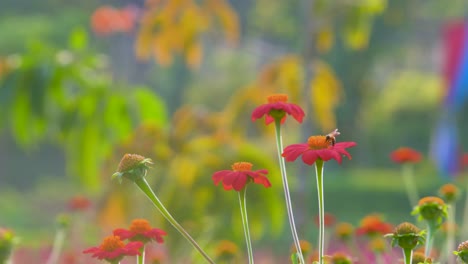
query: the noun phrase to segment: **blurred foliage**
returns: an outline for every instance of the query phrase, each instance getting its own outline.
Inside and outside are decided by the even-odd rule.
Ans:
[[[93,189],[98,189],[101,182],[98,176],[103,159],[111,153],[114,145],[128,135],[139,122],[149,122],[162,127],[167,121],[164,104],[155,94],[142,87],[134,86],[128,89],[125,84],[114,85],[111,73],[107,70],[106,57],[87,51],[87,36],[84,30],[78,29],[70,37],[68,49],[57,51],[45,43],[32,42],[24,54],[8,56],[5,60],[5,69],[0,84],[0,97],[2,108],[11,110],[0,112],[0,120],[3,127],[7,125],[16,141],[24,147],[31,147],[44,140],[60,144],[64,147],[67,158],[67,166],[69,174],[78,176],[80,182]]]
[[[166,1],[147,1],[142,20],[140,31],[138,35],[136,47],[136,53],[139,58],[148,58],[152,55],[160,65],[172,65],[174,52],[182,54],[188,66],[194,68],[199,66],[203,55],[203,51],[201,34],[206,33],[209,29],[214,27],[215,21],[220,24],[227,40],[232,43],[237,42],[239,35],[239,28],[237,14],[232,8],[227,0],[205,0],[200,3],[192,0],[170,0]]]
[[[402,193],[397,170],[391,170],[387,153],[401,145],[409,145],[425,152],[439,108],[441,86],[437,69],[427,54],[434,54],[439,27],[446,19],[465,16],[463,0],[457,0],[448,5],[435,0],[413,1],[400,0],[316,1],[151,0],[136,7],[142,15],[137,31],[121,32],[111,36],[89,35],[82,28],[68,34],[77,25],[90,25],[93,9],[104,3],[90,0],[75,5],[58,1],[30,1],[29,6],[16,1],[8,0],[2,4],[0,54],[0,128],[10,134],[23,149],[34,149],[44,142],[60,145],[66,154],[67,171],[86,186],[102,191],[94,197],[98,202],[98,221],[103,229],[126,226],[130,217],[145,217],[158,223],[169,232],[173,231],[133,186],[108,182],[124,152],[136,153],[152,158],[156,164],[147,176],[157,194],[178,220],[202,242],[229,237],[242,243],[236,194],[212,185],[211,176],[214,171],[226,169],[235,161],[251,161],[256,169],[267,168],[273,185],[272,189],[248,188],[248,207],[255,243],[284,244],[290,242],[289,233],[284,227],[285,211],[274,154],[273,128],[260,121],[253,124],[249,118],[252,109],[265,101],[265,96],[272,93],[288,93],[289,100],[306,108],[307,123],[301,126],[291,121],[284,125],[286,144],[297,142],[312,133],[326,133],[336,127],[345,132],[338,140],[356,140],[360,147],[352,150],[353,160],[338,170],[335,164],[326,165],[327,210],[346,221],[355,222],[370,210],[381,211],[394,223],[411,217],[399,206],[407,200]],[[27,230],[46,224],[48,215],[42,215],[37,223],[31,221],[43,206],[47,214],[56,211],[62,193],[77,192],[78,186],[62,186],[48,180],[24,198],[14,192],[3,193],[0,208],[7,216],[2,222],[17,223]],[[310,189],[310,172],[291,164],[290,180],[299,229],[310,238],[316,230],[310,227],[315,207],[315,190]],[[419,172],[417,180],[423,193],[433,194],[439,180],[428,160]],[[174,250],[192,250],[182,246],[182,238],[174,233],[169,242]],[[460,131],[468,129],[467,115],[459,115]],[[156,60],[133,63],[134,52],[140,58]],[[229,45],[217,43],[218,35],[222,35]],[[121,7],[126,1],[105,1]],[[17,10],[14,17],[4,10]],[[368,168],[386,164],[387,168]]]

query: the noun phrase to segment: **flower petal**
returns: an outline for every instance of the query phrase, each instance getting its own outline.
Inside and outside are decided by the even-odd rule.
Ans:
[[[312,165],[319,157],[316,150],[307,150],[302,154],[302,158],[303,162],[307,164],[308,165]]]
[[[218,171],[213,174],[212,179],[213,180],[215,185],[219,185],[218,184],[225,176],[227,174],[233,171],[225,170],[220,170],[222,171]]]
[[[113,231],[113,235],[116,236],[118,236],[123,240],[131,238],[137,235],[137,234],[131,231],[126,229],[118,228]]]
[[[234,190],[238,191],[242,190],[245,186],[247,182],[248,177],[247,176],[247,175],[243,173],[239,173],[237,177],[235,178],[233,183],[232,186],[234,189]]]
[[[286,147],[283,152],[282,155],[285,159],[286,161],[290,162],[295,161],[298,157],[299,156],[309,149],[309,147],[308,145],[303,143],[304,144],[293,144]]]

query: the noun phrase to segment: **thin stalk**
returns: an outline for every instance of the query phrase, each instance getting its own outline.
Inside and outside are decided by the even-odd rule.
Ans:
[[[412,249],[403,249],[404,258],[405,262],[405,264],[410,264],[412,263],[412,259],[413,251]]]
[[[195,249],[199,251],[199,252],[205,259],[209,263],[214,264],[214,262],[203,250],[198,244],[189,234],[172,216],[167,210],[155,194],[148,183],[144,177],[142,177],[134,181],[136,185],[140,188],[153,204],[161,213],[173,226],[175,228],[190,242]]]
[[[418,192],[416,186],[414,182],[414,173],[412,164],[407,163],[409,164],[403,164],[402,167],[402,175],[405,186],[405,188],[410,204],[411,208],[417,205],[419,198]]]
[[[434,238],[434,234],[436,230],[436,228],[434,224],[430,222],[428,222],[427,225],[427,234],[425,248],[425,257],[429,257],[432,250]]]
[[[66,231],[65,233],[65,228],[61,227],[59,227],[55,236],[52,250],[50,255],[46,263],[49,264],[54,264],[58,263],[59,258],[65,239]]]
[[[325,230],[324,221],[324,206],[323,183],[323,160],[319,159],[318,158],[315,162],[316,173],[317,187],[318,198],[319,206],[318,204],[319,212],[319,247],[318,245],[319,253],[319,264],[323,264],[324,248],[324,244],[325,238],[324,234]]]
[[[378,252],[374,253],[375,254],[376,264],[384,264],[383,254],[381,253],[376,253]]]
[[[277,149],[278,157],[282,179],[283,187],[285,198],[289,222],[296,250],[300,263],[305,264],[305,263],[300,244],[295,225],[289,189],[288,184],[286,169],[284,158],[281,155],[283,150],[283,146],[281,132],[281,123],[280,119],[276,118],[275,121],[275,126]]]
[[[455,259],[453,254],[449,254],[454,250],[455,250],[455,219],[456,211],[455,202],[453,202],[449,205],[448,209],[447,222],[447,228],[448,226],[447,232],[445,256],[448,264],[452,264],[455,263]]]
[[[464,205],[463,221],[461,231],[461,237],[468,237],[468,181],[467,179],[466,193],[465,206]]]
[[[253,253],[251,239],[249,229],[247,213],[246,204],[246,187],[239,192],[238,193],[239,200],[241,213],[242,220],[244,232],[246,243],[248,255],[249,263],[252,264],[254,263]]]
[[[143,246],[140,250],[140,255],[137,255],[137,264],[144,264],[145,262],[145,246]]]

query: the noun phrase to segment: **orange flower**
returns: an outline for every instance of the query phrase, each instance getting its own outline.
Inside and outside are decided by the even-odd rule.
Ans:
[[[311,243],[305,240],[300,240],[299,242],[301,250],[304,255],[306,255],[311,251],[312,247]],[[296,253],[296,249],[295,244],[292,244],[291,247],[291,252]]]
[[[396,150],[392,152],[390,156],[392,160],[396,163],[418,163],[422,158],[422,157],[421,153],[411,148],[407,147],[401,147]]]
[[[72,211],[83,211],[90,207],[91,203],[89,199],[84,196],[78,195],[73,197],[68,201],[68,208]]]
[[[102,6],[95,10],[91,17],[91,26],[93,30],[96,34],[104,36],[116,32],[127,32],[131,31],[135,27],[138,11],[136,7],[130,6],[126,7],[122,9],[117,9],[113,7],[109,6]]]
[[[152,240],[156,241],[159,243],[164,243],[163,237],[168,234],[163,230],[151,227],[149,222],[145,219],[134,219],[131,224],[128,230],[119,228],[114,230],[113,233],[115,236],[119,236],[122,239],[128,239],[131,241],[140,241],[146,243]]]
[[[324,225],[325,227],[329,227],[333,226],[336,223],[336,219],[334,215],[330,213],[326,212],[325,211],[324,218]],[[319,225],[319,216],[317,215],[314,220],[315,223],[318,227]]]
[[[87,249],[82,252],[85,253],[89,253],[94,254],[91,256],[101,260],[104,259],[112,263],[117,263],[121,260],[126,256],[131,256],[140,255],[139,249],[143,246],[142,242],[137,241],[126,244],[117,236],[109,236],[103,239],[102,244],[98,247],[92,247]]]
[[[337,224],[335,231],[336,236],[342,241],[345,241],[351,238],[352,233],[353,235],[354,228],[352,224],[344,222]]]
[[[365,217],[361,220],[360,226],[356,230],[356,234],[359,235],[369,235],[367,236],[383,235],[391,232],[392,230],[392,225],[388,223],[384,222],[381,216],[377,214],[372,214]]]
[[[451,203],[455,201],[458,198],[459,192],[458,188],[453,184],[449,183],[444,185],[439,189],[440,196],[441,195],[447,203]]]
[[[251,169],[253,165],[248,162],[237,162],[232,165],[232,170],[224,170],[218,171],[213,174],[212,179],[217,186],[222,180],[223,187],[225,190],[229,190],[233,189],[239,191],[243,189],[245,185],[251,182],[264,185],[266,187],[270,187],[271,184],[266,176],[269,172],[265,169],[253,171]]]
[[[239,254],[239,250],[236,244],[230,241],[226,240],[221,240],[218,244],[216,248],[216,254],[215,252],[216,257],[220,260],[226,260],[226,261],[235,259],[238,254]]]
[[[420,218],[429,221],[435,221],[440,224],[443,219],[447,217],[447,206],[441,198],[433,196],[427,196],[429,197],[424,197],[419,200],[418,205],[414,209],[412,213],[414,215],[419,214]]]
[[[280,119],[283,124],[286,118],[286,114],[290,115],[300,123],[302,123],[303,118],[305,114],[303,110],[300,106],[291,103],[287,103],[288,97],[286,94],[274,94],[267,97],[268,103],[260,106],[255,109],[252,113],[252,121],[254,121],[265,116],[265,124],[267,125],[271,123],[276,119]]]

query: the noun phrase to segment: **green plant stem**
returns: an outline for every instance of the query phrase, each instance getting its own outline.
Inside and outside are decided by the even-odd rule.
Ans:
[[[452,251],[456,249],[455,246],[455,219],[456,211],[455,202],[451,202],[453,203],[450,203],[448,209],[448,213],[446,221],[447,221],[447,228],[446,249],[444,252],[444,258],[446,258],[448,264],[452,264],[455,263],[455,259],[453,254],[451,254]]]
[[[376,253],[378,252],[374,253],[375,254],[376,264],[384,264],[384,262],[383,255],[380,253]]]
[[[209,263],[215,263],[203,250],[197,243],[189,234],[172,216],[167,210],[155,194],[148,183],[144,177],[142,177],[134,181],[134,182],[140,189],[150,200],[153,204],[161,213],[173,226],[175,228],[190,242],[195,249],[199,251],[199,252],[205,259]]]
[[[283,150],[283,146],[281,132],[281,122],[279,118],[275,118],[275,126],[277,149],[278,157],[282,179],[284,193],[285,197],[286,205],[288,216],[290,226],[297,254],[301,264],[305,264],[305,263],[301,248],[294,221],[294,218],[288,184],[286,169],[284,158],[281,155]]]
[[[411,208],[417,205],[419,198],[418,192],[414,182],[414,174],[413,165],[408,163],[402,165],[402,175],[405,186],[405,188],[410,204]]]
[[[430,252],[431,254],[434,238],[434,234],[436,230],[436,226],[434,223],[430,222],[428,222],[427,225],[427,234],[425,248],[425,253],[424,253],[426,257],[430,257]]]
[[[60,253],[62,249],[64,243],[66,232],[65,233],[65,228],[61,227],[60,226],[57,230],[54,240],[54,242],[52,250],[50,255],[46,263],[49,264],[54,264],[58,263],[59,257],[60,257]]]
[[[137,255],[137,264],[144,264],[145,262],[145,246],[143,246],[140,250],[140,255]]]
[[[466,238],[464,237],[468,237],[468,179],[465,193],[466,191],[465,206],[464,205],[463,221],[461,231],[461,237]]]
[[[248,255],[249,263],[252,264],[254,263],[253,253],[251,239],[249,229],[247,213],[246,204],[246,187],[239,192],[238,193],[239,200],[241,213],[242,220],[244,232],[246,243]]]
[[[324,234],[325,230],[324,221],[324,206],[323,183],[323,162],[320,158],[315,161],[316,175],[317,185],[318,199],[319,205],[318,203],[319,213],[319,247],[318,245],[319,253],[319,264],[323,264],[324,248],[324,241],[325,237]]]
[[[405,262],[405,264],[410,264],[412,263],[412,259],[413,251],[412,249],[403,249],[404,258]]]

